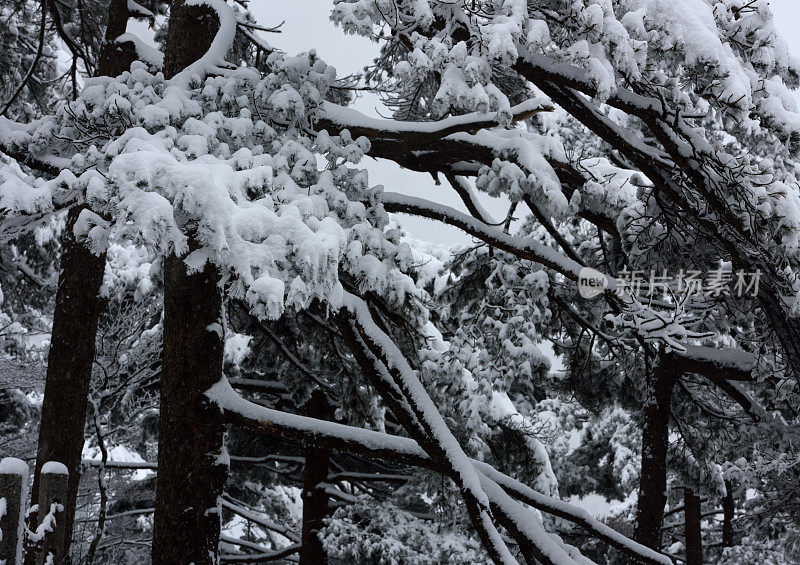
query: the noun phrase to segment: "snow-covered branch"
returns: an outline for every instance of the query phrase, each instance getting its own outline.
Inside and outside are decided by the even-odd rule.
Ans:
[[[246,508],[229,497],[224,496],[221,502],[222,508],[226,509],[266,529],[277,533],[296,543],[300,541],[300,537],[294,532],[284,527],[269,520],[263,516],[252,511]]]
[[[396,120],[372,118],[354,109],[329,102],[325,102],[322,107],[323,112],[315,124],[315,129],[328,131],[331,135],[338,134],[346,128],[353,138],[364,136],[370,139],[380,138],[413,141],[420,143],[429,143],[460,132],[477,132],[477,131],[527,119],[538,113],[553,111],[553,107],[546,99],[534,98],[512,107],[508,116],[487,117],[485,113],[472,113],[450,117],[431,122],[405,122]]]
[[[263,563],[285,559],[300,551],[300,544],[293,544],[281,549],[273,551],[249,554],[236,555],[232,554],[221,554],[220,559],[221,563]],[[234,539],[226,540],[229,543],[237,543]]]
[[[411,214],[437,220],[460,229],[491,245],[524,259],[530,260],[550,268],[572,280],[577,280],[582,266],[575,261],[562,255],[551,248],[531,239],[523,239],[512,236],[493,226],[488,225],[451,207],[415,197],[385,191],[381,196],[385,209],[389,212]]]
[[[222,0],[185,0],[184,7],[202,7],[212,10],[218,18],[219,28],[208,49],[202,57],[188,66],[170,79],[170,83],[185,88],[194,76],[205,77],[212,74],[217,74],[230,67],[226,59],[228,53],[234,41],[237,25],[235,13],[232,7]]]
[[[207,397],[222,410],[226,421],[265,434],[299,441],[305,444],[339,450],[357,455],[420,467],[447,474],[440,464],[436,463],[411,439],[277,411],[254,404],[240,397],[222,380],[206,393]],[[537,492],[498,471],[486,463],[470,460],[471,465],[482,476],[498,484],[512,497],[537,509],[574,523],[593,535],[626,553],[648,563],[671,565],[671,559],[636,543],[591,517],[588,512],[571,504]]]
[[[298,441],[308,445],[340,450],[371,458],[382,459],[407,465],[428,467],[430,460],[413,440],[384,434],[279,411],[259,406],[240,397],[223,378],[205,394],[222,412],[223,418],[228,422],[270,435]]]
[[[684,351],[673,350],[667,354],[669,362],[677,371],[695,373],[703,376],[714,382],[720,380],[749,381],[753,380],[752,372],[756,364],[756,359],[753,354],[739,349],[730,349],[691,345],[684,345]]]

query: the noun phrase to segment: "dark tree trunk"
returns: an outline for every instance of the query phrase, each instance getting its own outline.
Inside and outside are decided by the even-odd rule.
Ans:
[[[651,387],[652,395],[644,409],[644,422],[642,432],[642,449],[640,485],[634,539],[638,542],[657,551],[661,548],[661,529],[666,498],[666,467],[669,427],[671,408],[671,397],[677,375],[667,367],[660,364],[654,371]]]
[[[105,269],[106,252],[96,255],[75,239],[74,228],[83,206],[70,209],[62,239],[62,251],[59,280],[54,313],[34,477],[30,500],[37,500],[42,465],[49,460],[66,464],[70,474],[64,514],[65,539],[60,557],[68,555],[76,506],[88,395],[95,352],[97,327],[102,304],[99,294]],[[125,30],[128,17],[127,0],[113,0],[109,8],[104,52],[108,50],[110,42]],[[132,60],[123,69],[119,58],[107,57],[101,59],[98,70],[101,75],[115,76],[128,68]]]
[[[95,351],[95,340],[99,316],[102,304],[99,293],[102,282],[106,257],[104,253],[96,255],[75,239],[73,228],[82,208],[77,206],[69,211],[62,241],[61,270],[56,299],[37,451],[32,500],[37,500],[42,466],[46,461],[62,462],[69,471],[67,497],[64,503],[64,524],[67,534],[57,559],[61,559],[68,554],[76,506],[89,386]]]
[[[202,57],[208,50],[219,28],[219,23],[215,12],[210,8],[203,6],[184,6],[183,0],[173,0],[171,4],[169,23],[164,62],[164,74],[167,79],[171,78],[182,70]]]
[[[701,525],[701,504],[700,499],[690,488],[684,488],[684,522],[686,554],[686,565],[702,565],[702,548]]]
[[[735,509],[731,480],[725,480],[726,494],[722,502],[723,514],[722,541],[722,547],[730,547],[734,546],[734,535],[733,522]]]
[[[305,463],[303,475],[303,506],[302,543],[300,555],[300,565],[324,565],[327,561],[327,557],[321,541],[318,536],[320,529],[324,527],[323,521],[327,514],[329,497],[324,488],[319,487],[320,483],[326,482],[328,476],[330,457],[330,451],[326,449],[310,446],[305,449]],[[312,395],[307,405],[307,416],[319,419],[331,419],[330,408],[324,394],[321,390],[315,390]]]
[[[119,36],[126,33],[128,19],[129,17],[128,0],[111,0],[109,4],[109,16],[106,27],[105,36],[106,45],[110,44]],[[101,75],[103,74],[101,69]]]
[[[164,260],[164,322],[157,479],[152,554],[153,565],[217,564],[220,530],[219,501],[227,474],[227,464],[223,457],[224,426],[218,412],[204,401],[202,394],[221,378],[223,357],[222,299],[219,273],[213,265],[207,264],[201,272],[188,274],[182,257],[171,255]],[[202,56],[209,47],[218,27],[218,22],[209,8],[186,8],[180,1],[173,2],[165,56],[165,76],[169,78]],[[200,247],[190,236],[190,250]]]
[[[203,402],[201,394],[219,380],[222,374],[223,347],[219,274],[210,264],[201,272],[189,275],[182,259],[172,255],[165,259],[164,276],[164,334],[158,452],[158,466],[152,556],[153,565],[206,564],[217,563],[220,528],[219,499],[227,474],[227,465],[220,457],[223,445],[224,427],[217,412]]]
[[[132,42],[121,44],[115,42],[116,38],[125,33],[127,28],[127,24],[130,14],[128,7],[128,0],[111,0],[109,7],[109,16],[105,32],[105,42],[99,56],[98,69],[98,74],[102,76],[117,76],[130,69],[131,63],[137,60],[136,50]]]

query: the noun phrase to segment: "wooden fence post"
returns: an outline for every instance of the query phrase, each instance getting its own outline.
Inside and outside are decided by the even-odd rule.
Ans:
[[[0,542],[0,562],[10,565],[22,565],[23,561],[24,523],[24,517],[28,494],[29,469],[27,464],[20,459],[8,457],[0,460],[0,531],[2,535]]]
[[[62,565],[65,561],[64,549],[65,545],[66,526],[64,518],[64,505],[67,501],[67,495],[69,474],[66,466],[61,463],[51,461],[44,464],[41,470],[38,503],[39,528],[42,528],[44,520],[50,520],[49,524],[44,527],[45,534],[41,550],[36,557],[36,565],[43,565],[46,561],[49,554],[53,555],[53,565]],[[56,519],[51,521],[51,516]]]

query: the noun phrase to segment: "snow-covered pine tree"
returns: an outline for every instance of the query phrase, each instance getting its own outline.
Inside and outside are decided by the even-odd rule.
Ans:
[[[238,26],[252,31],[223,0],[195,0],[219,26],[203,55],[178,74],[160,72],[160,55],[131,38],[136,60],[116,78],[92,78],[73,102],[31,124],[0,121],[1,147],[55,178],[23,173],[3,177],[4,234],[65,209],[82,210],[66,234],[101,255],[109,239],[132,241],[165,258],[167,285],[180,295],[183,280],[215,273],[194,298],[215,315],[177,329],[191,337],[215,335],[202,381],[182,388],[190,413],[205,405],[217,455],[222,421],[315,446],[427,469],[446,477],[492,562],[580,563],[580,551],[547,532],[534,508],[580,525],[591,535],[642,561],[667,563],[670,559],[629,540],[556,498],[546,449],[530,430],[537,394],[552,395],[560,385],[548,381],[538,341],[550,338],[569,363],[572,391],[580,391],[582,374],[601,384],[604,403],[615,397],[645,415],[642,475],[659,472],[640,495],[640,539],[658,550],[670,418],[716,423],[720,416],[673,409],[674,386],[691,374],[680,394],[707,412],[736,405],[752,419],[768,424],[757,454],[777,459],[774,430],[792,431],[791,390],[800,362],[793,302],[796,295],[797,189],[791,158],[797,139],[797,112],[790,98],[798,73],[775,32],[766,2],[645,1],[457,2],[336,1],[333,17],[346,30],[383,40],[386,68],[372,74],[393,97],[396,119],[372,119],[329,99],[336,75],[314,51],[292,58],[259,43],[260,64],[244,65],[231,54]],[[392,413],[403,434],[311,419],[246,401],[235,392],[221,373],[221,302],[209,298],[221,291],[263,321],[319,307],[366,386]],[[607,291],[592,303],[578,297],[573,284],[586,264],[616,276],[623,269],[727,268],[762,274],[761,290],[756,297],[706,296],[695,302],[677,292],[645,301]],[[414,249],[389,222],[388,212],[420,215],[462,229],[490,248],[462,273],[486,294],[449,292],[433,297],[417,280]],[[367,174],[356,166],[365,153],[449,179],[469,213],[370,186]],[[169,551],[208,563],[218,560],[213,518],[220,508],[205,498],[206,526],[194,538],[178,532]],[[484,214],[474,190],[507,197],[512,207],[531,211],[531,220],[518,234]],[[682,434],[684,473],[732,461],[733,448],[696,449],[697,434]],[[524,467],[531,487],[498,470],[512,453],[489,453],[501,440],[523,445],[535,464]],[[208,442],[184,446],[195,471],[207,468]],[[480,334],[459,319],[458,304],[479,315]],[[160,533],[173,519],[178,501],[158,513],[155,528]],[[541,117],[556,107],[568,115],[564,126]],[[177,324],[183,295],[168,318]],[[153,560],[165,563],[163,539]],[[188,352],[173,351],[181,364]],[[767,152],[785,146],[774,160]]]

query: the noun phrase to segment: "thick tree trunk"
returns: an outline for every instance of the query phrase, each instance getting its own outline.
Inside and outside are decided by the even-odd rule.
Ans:
[[[701,504],[700,499],[690,488],[684,488],[684,521],[686,556],[686,565],[702,565],[702,548],[701,525]]]
[[[734,535],[733,522],[735,509],[731,480],[725,480],[726,494],[722,502],[723,514],[722,541],[722,547],[730,547],[734,546]]]
[[[670,415],[671,411],[671,397],[677,375],[667,367],[660,364],[654,371],[651,387],[652,395],[644,409],[644,422],[642,432],[642,450],[640,486],[634,540],[657,551],[661,548],[661,529],[666,498],[666,466]]]
[[[42,465],[49,460],[66,464],[70,474],[64,513],[65,540],[58,559],[68,555],[75,515],[88,395],[95,352],[97,327],[102,304],[99,294],[105,269],[106,252],[96,255],[75,238],[74,227],[83,207],[76,207],[69,211],[62,239],[61,267],[54,313],[33,485],[30,500],[37,500]],[[128,17],[127,0],[113,0],[110,6],[103,52],[107,52],[113,39],[124,32]],[[131,60],[124,67],[120,57],[101,57],[98,73],[107,76],[116,76],[129,67]]]
[[[320,529],[324,527],[323,521],[327,514],[329,497],[325,490],[318,486],[327,480],[330,458],[330,451],[326,449],[310,446],[305,449],[305,463],[303,475],[303,508],[302,543],[300,555],[300,565],[324,565],[327,561],[327,557],[321,541],[318,536]],[[331,419],[330,408],[324,394],[321,390],[315,390],[307,405],[307,416],[319,419]]]
[[[103,277],[106,256],[94,254],[75,239],[73,228],[82,208],[76,207],[69,211],[62,241],[61,270],[56,299],[42,411],[32,496],[32,500],[37,500],[42,466],[46,461],[62,462],[69,469],[69,481],[63,517],[67,535],[56,559],[60,560],[68,554],[76,507],[89,385],[95,352],[95,340],[101,304],[99,292]]]
[[[217,563],[220,528],[219,501],[227,474],[227,464],[222,455],[224,428],[217,411],[202,402],[202,393],[219,380],[222,374],[223,346],[219,276],[214,267],[208,264],[202,272],[188,275],[182,258],[171,255],[165,260],[164,335],[158,451],[158,467],[152,555],[153,565],[206,564]]]
[[[152,552],[153,565],[214,564],[219,562],[220,511],[219,502],[227,475],[227,461],[223,455],[224,425],[217,410],[205,403],[202,394],[222,377],[223,347],[222,301],[219,272],[208,263],[202,271],[188,275],[183,258],[171,255],[164,260],[164,331],[158,454],[158,468]],[[202,56],[209,47],[218,27],[218,22],[208,8],[187,8],[179,1],[173,2],[166,48],[164,75],[169,78]],[[199,245],[190,237],[190,249],[196,249]]]
[[[219,28],[219,23],[215,12],[210,8],[203,6],[184,6],[184,0],[173,0],[171,4],[169,23],[164,62],[164,74],[167,79],[171,78],[182,70],[202,57],[208,50]]]

